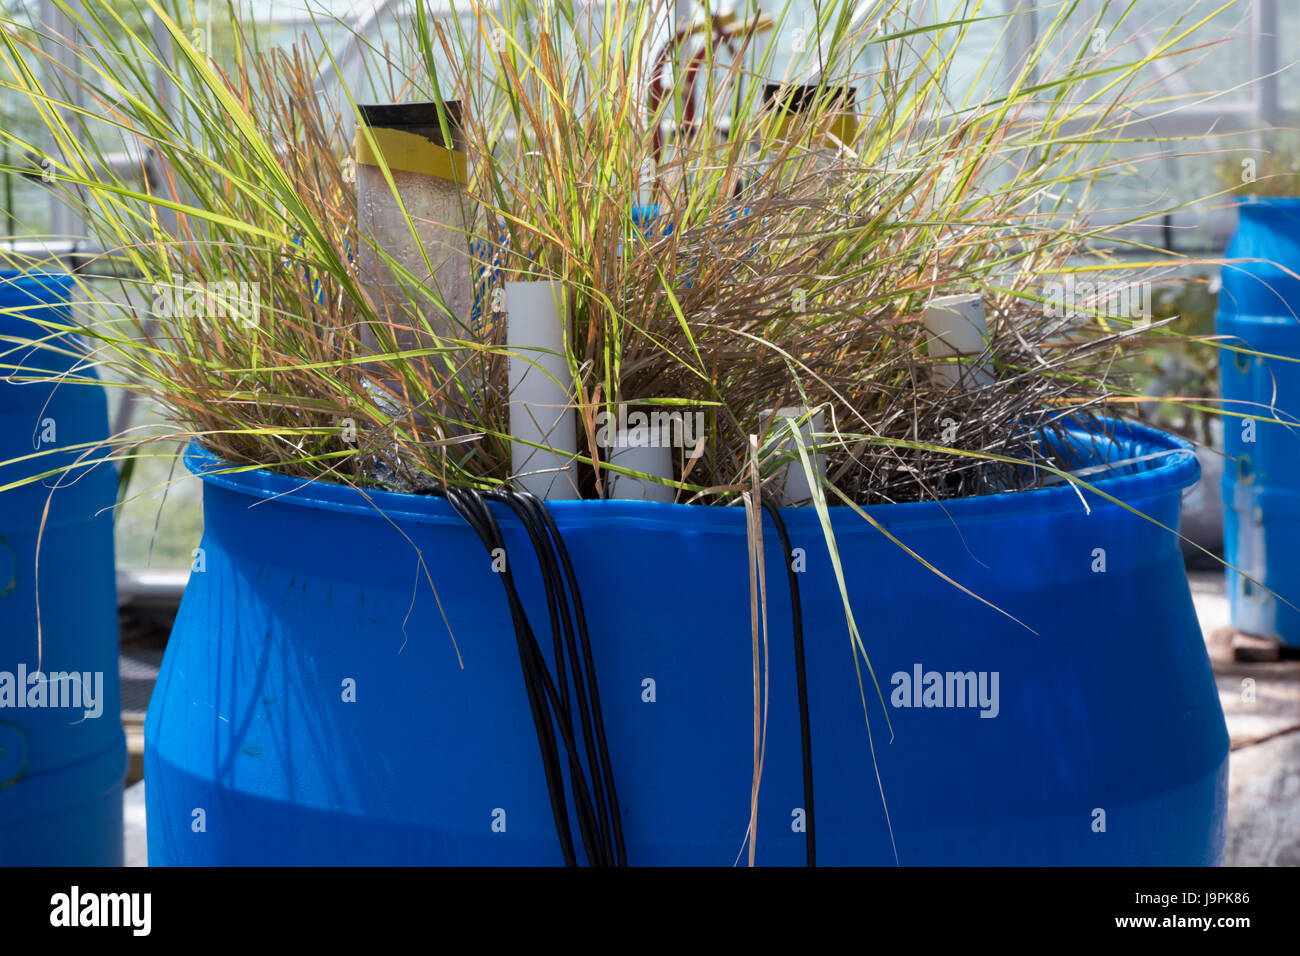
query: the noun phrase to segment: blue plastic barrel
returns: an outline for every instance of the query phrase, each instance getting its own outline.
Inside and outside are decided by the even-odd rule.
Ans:
[[[1059,486],[1015,494],[870,508],[870,513],[908,546],[1006,613],[1000,613],[939,579],[845,507],[831,515],[855,616],[884,694],[894,739],[864,668],[866,719],[842,604],[814,510],[783,512],[808,565],[802,575],[819,863],[906,864],[1216,864],[1223,850],[1229,740],[1174,535],[1097,495]],[[195,446],[186,463],[204,476],[203,570],[192,573],[147,715],[145,763],[150,864],[558,864],[562,862],[502,585],[482,544],[440,498],[357,490],[258,471],[211,475],[222,463]],[[747,542],[742,509],[626,501],[553,502],[582,587],[630,864],[734,864],[748,824],[752,766],[752,677]],[[759,864],[804,863],[802,766],[787,587],[775,534],[768,524],[770,692],[757,841]],[[1177,526],[1181,489],[1197,480],[1197,460],[1179,439],[1125,424],[1110,447],[1091,449],[1114,460],[1153,456],[1100,480],[1101,488],[1164,525]],[[541,582],[523,530],[510,512],[494,507],[523,599],[545,650],[550,644]],[[946,706],[926,706],[930,672],[942,675]],[[877,784],[866,718],[885,794]]]
[[[1268,260],[1224,266],[1216,330],[1227,345],[1263,354],[1251,355],[1225,349],[1220,352],[1221,386],[1225,412],[1276,418],[1282,423],[1249,421],[1230,415],[1224,417],[1226,464],[1222,485],[1225,508],[1225,556],[1232,625],[1240,631],[1300,646],[1300,491],[1300,280],[1287,275],[1284,268],[1300,274],[1300,199],[1260,199],[1241,204],[1239,226],[1224,256],[1229,259],[1251,258]]]
[[[119,704],[117,614],[111,509],[115,501],[116,475],[109,465],[74,471],[60,483],[54,477],[0,493],[0,865],[121,865],[123,861],[122,790],[127,758]],[[58,345],[67,355],[25,343],[48,335],[34,320],[68,322],[72,277],[62,274],[0,275],[0,463],[54,449],[56,453],[0,467],[0,487],[77,459],[73,446],[102,440],[109,434],[104,389],[73,384],[19,383],[18,378],[70,371],[79,359],[67,341]],[[37,558],[38,534],[48,501],[48,509]],[[38,576],[41,646],[38,654]]]
[[[1232,262],[1222,268],[1219,309],[1222,315],[1300,316],[1300,278],[1287,274],[1300,272],[1300,198],[1253,197],[1238,203],[1238,226],[1225,251],[1225,259]]]

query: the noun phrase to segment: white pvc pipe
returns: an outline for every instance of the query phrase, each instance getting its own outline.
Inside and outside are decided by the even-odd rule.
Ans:
[[[672,479],[672,448],[666,445],[630,444],[628,431],[618,431],[614,446],[606,450],[606,458],[609,464],[614,465],[668,480]],[[605,471],[608,487],[607,496],[611,499],[653,501],[671,503],[676,496],[673,488],[644,479],[611,471]]]
[[[507,316],[509,423],[511,437],[512,476],[515,486],[547,500],[578,499],[576,458],[577,452],[577,428],[566,347],[570,332],[564,285],[559,281],[507,281],[504,299]]]
[[[932,299],[925,306],[924,323],[928,336],[928,353],[931,358],[959,357],[959,361],[931,363],[932,379],[938,384],[946,386],[956,385],[969,389],[990,385],[994,381],[991,366],[987,363],[976,363],[960,358],[966,356],[979,356],[987,352],[989,336],[982,297],[971,294],[956,294]]]
[[[783,454],[788,452],[796,456],[794,460],[784,463],[764,490],[774,494],[778,506],[804,507],[812,504],[813,493],[796,444],[788,426],[783,422],[771,423],[771,434],[764,448],[764,454],[772,453]],[[826,472],[826,462],[824,453],[811,451],[819,436],[824,432],[824,416],[821,410],[813,411],[807,407],[788,407],[775,410],[768,409],[760,412],[760,424],[766,431],[771,417],[801,421],[796,427],[815,474],[824,479]]]

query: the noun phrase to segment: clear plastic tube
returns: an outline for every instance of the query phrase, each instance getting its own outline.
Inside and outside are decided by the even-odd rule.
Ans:
[[[445,114],[452,140],[446,142],[435,103],[359,107],[370,135],[358,128],[356,144],[357,221],[361,240],[357,255],[361,282],[373,301],[380,323],[362,328],[362,345],[370,352],[432,348],[444,339],[468,339],[473,293],[464,178],[464,154],[458,104],[447,102]],[[434,393],[458,364],[435,355],[408,359],[427,392]],[[370,370],[370,378],[403,397],[409,410],[414,401],[396,373],[380,367]],[[393,181],[391,186],[375,156],[382,155]]]

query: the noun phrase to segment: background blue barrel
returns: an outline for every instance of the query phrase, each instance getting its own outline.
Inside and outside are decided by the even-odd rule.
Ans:
[[[1255,260],[1234,262],[1222,268],[1218,310],[1224,315],[1289,316],[1300,315],[1300,278],[1288,274],[1288,270],[1300,275],[1300,198],[1251,197],[1238,203],[1238,226],[1225,251],[1226,260]]]
[[[123,862],[122,788],[126,765],[125,741],[120,721],[117,624],[112,517],[117,479],[111,465],[75,471],[51,494],[54,478],[0,493],[0,865],[119,865]],[[20,275],[0,273],[0,422],[0,463],[55,448],[58,453],[0,467],[0,487],[77,459],[71,446],[104,440],[108,432],[105,394],[99,386],[16,382],[20,377],[68,371],[78,362],[69,342],[60,343],[67,355],[22,343],[48,335],[33,319],[67,322],[73,277],[58,274]],[[47,501],[49,505],[37,566],[37,538]],[[37,573],[42,649],[37,657]],[[46,680],[26,679],[39,668]]]
[[[1239,226],[1225,254],[1228,259],[1249,258],[1268,260],[1224,266],[1216,329],[1229,345],[1264,353],[1258,356],[1225,350],[1220,351],[1221,385],[1225,411],[1275,418],[1286,424],[1251,422],[1229,416],[1224,417],[1226,464],[1222,486],[1225,509],[1225,561],[1248,576],[1227,571],[1233,626],[1242,632],[1300,645],[1300,485],[1300,279],[1287,275],[1283,267],[1300,274],[1300,199],[1259,199],[1241,203]]]
[[[1173,534],[1095,495],[1059,486],[1021,493],[870,509],[891,533],[1006,614],[938,579],[846,507],[831,513],[857,623],[884,693],[893,737],[864,667],[865,712],[842,604],[814,510],[786,509],[793,545],[806,553],[802,575],[819,863],[902,864],[1212,864],[1221,858],[1225,822],[1228,736]],[[559,864],[561,859],[502,586],[480,541],[440,498],[352,490],[258,471],[204,477],[203,571],[191,575],[147,716],[145,761],[150,864]],[[743,510],[627,501],[577,501],[552,504],[582,585],[630,864],[734,864],[749,818],[753,728],[747,543]],[[757,839],[758,863],[803,865],[801,752],[787,588],[775,533],[767,524],[770,698]],[[1195,480],[1198,464],[1182,442],[1144,428],[1120,426],[1116,441],[1088,448],[1113,460],[1154,455],[1103,480],[1105,490],[1165,525],[1177,526],[1180,490]],[[550,644],[540,577],[520,525],[507,510],[495,508],[522,596],[544,649]],[[917,674],[968,674],[986,696],[947,693],[936,707],[919,687],[901,690]],[[221,463],[193,448],[188,465],[201,473]]]

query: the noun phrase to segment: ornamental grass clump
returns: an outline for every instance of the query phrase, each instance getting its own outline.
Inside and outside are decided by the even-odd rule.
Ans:
[[[86,363],[167,410],[168,426],[121,431],[75,466],[174,454],[177,441],[196,440],[235,470],[264,468],[300,479],[441,495],[492,546],[491,516],[480,492],[540,521],[525,498],[496,493],[513,486],[511,365],[524,359],[511,343],[504,284],[533,279],[563,288],[568,331],[554,383],[572,398],[579,495],[607,498],[613,474],[655,484],[678,504],[743,506],[747,523],[754,702],[754,771],[747,842],[753,863],[767,712],[764,508],[784,540],[778,502],[815,507],[839,590],[867,728],[869,695],[889,714],[857,626],[827,510],[844,504],[944,581],[972,594],[857,506],[1020,491],[1054,480],[1092,488],[1116,413],[1137,398],[1119,359],[1157,324],[1100,294],[1053,296],[1059,277],[1094,271],[1122,287],[1160,282],[1165,262],[1119,267],[1091,256],[1112,237],[1089,223],[1097,183],[1132,164],[1110,156],[1143,108],[1176,109],[1180,100],[1153,85],[1167,67],[1211,55],[1192,35],[1234,0],[1199,19],[1185,15],[1158,29],[1129,6],[1109,33],[1072,3],[1049,8],[1021,61],[1000,62],[1001,43],[967,76],[954,57],[977,29],[1024,37],[1019,14],[988,13],[977,0],[948,22],[916,18],[905,0],[831,1],[762,12],[752,3],[683,25],[669,0],[578,7],[567,3],[463,3],[441,20],[418,4],[394,43],[378,47],[357,36],[356,83],[327,43],[325,21],[288,51],[263,51],[232,13],[224,47],[206,50],[177,10],[146,0],[162,30],[144,31],[102,4],[78,13],[54,0],[79,26],[75,37],[0,20],[0,88],[25,100],[42,120],[46,143],[4,130],[10,156],[37,155],[51,187],[101,245],[70,323],[46,322],[50,334],[79,332]],[[464,157],[444,164],[457,197],[445,221],[431,221],[393,137],[367,131],[383,105],[424,103],[443,144]],[[609,453],[608,425],[679,416],[668,473],[629,471]],[[928,303],[955,297],[972,317],[975,345],[956,349],[930,326]],[[1096,438],[1093,456],[1070,457],[1063,430]],[[463,260],[462,279],[448,286],[447,250]],[[529,624],[514,600],[518,633]]]
[[[464,4],[457,19],[430,19],[420,6],[396,45],[362,48],[360,86],[317,84],[322,68],[341,76],[320,30],[286,51],[264,51],[234,18],[221,55],[200,48],[174,11],[147,0],[165,28],[156,35],[130,26],[110,8],[87,9],[75,39],[5,22],[0,78],[39,112],[54,148],[6,132],[12,155],[46,154],[54,189],[104,246],[77,310],[88,361],[165,408],[174,427],[116,435],[99,455],[114,460],[152,454],[153,443],[191,435],[234,466],[263,466],[299,477],[412,490],[442,485],[490,488],[510,484],[509,351],[499,289],[511,278],[559,279],[568,290],[573,328],[567,357],[584,497],[606,496],[611,467],[597,433],[629,410],[703,416],[703,445],[675,448],[672,476],[656,478],[678,502],[731,504],[751,488],[753,456],[766,483],[799,456],[772,431],[790,427],[771,409],[815,409],[823,430],[810,435],[836,499],[867,503],[932,499],[1028,488],[1070,467],[1043,437],[1068,425],[1104,433],[1106,404],[1133,394],[1115,359],[1145,332],[1144,316],[1113,315],[1085,300],[1059,314],[1045,305],[1042,288],[1105,236],[1089,226],[1087,202],[1096,181],[1118,167],[1104,147],[1153,93],[1143,82],[1155,63],[1207,55],[1188,38],[1204,20],[1183,19],[1164,30],[1122,21],[1145,41],[1093,51],[1093,24],[1066,7],[1055,12],[1024,61],[1005,68],[991,52],[978,73],[1007,79],[955,89],[953,52],[987,13],[939,23],[916,21],[902,2],[814,4],[812,21],[748,7],[682,28],[671,4],[648,1],[599,7]],[[357,225],[356,125],[364,101],[454,103],[467,158],[459,229],[472,289],[438,289],[429,269],[400,260]],[[928,299],[953,292],[980,296],[988,319],[988,345],[979,356],[932,356],[922,316]],[[969,361],[991,370],[991,381],[964,387],[936,368]],[[125,142],[149,163],[148,176],[106,161]],[[407,232],[420,236],[393,172],[380,161]],[[124,295],[136,308],[108,322],[97,303]],[[396,281],[369,283],[359,263],[379,260]],[[72,74],[48,53],[54,44],[77,66]]]

